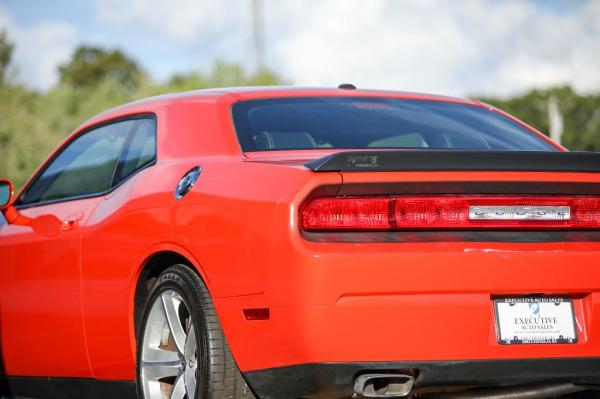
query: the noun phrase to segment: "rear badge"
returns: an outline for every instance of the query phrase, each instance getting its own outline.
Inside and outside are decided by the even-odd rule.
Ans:
[[[520,206],[484,205],[477,205],[473,206],[469,206],[469,220],[542,220],[555,221],[570,220],[571,216],[570,206],[532,206],[526,205]]]
[[[177,185],[175,192],[175,198],[179,200],[185,196],[193,187],[197,180],[200,174],[202,169],[200,166],[196,166],[187,172],[181,179]]]
[[[347,163],[348,168],[354,169],[375,168],[379,167],[379,159],[377,155],[364,155],[360,154],[354,155],[352,154],[348,156]]]

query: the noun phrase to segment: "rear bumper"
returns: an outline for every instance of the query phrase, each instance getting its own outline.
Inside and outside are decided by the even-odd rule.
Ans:
[[[406,293],[344,295],[333,305],[294,307],[269,307],[265,296],[226,298],[215,301],[229,343],[238,366],[244,372],[304,364],[357,363],[385,363],[393,361],[418,362],[452,361],[457,359],[480,360],[502,360],[600,357],[600,292],[583,294],[560,293],[572,299],[578,340],[575,344],[537,344],[505,345],[498,342],[493,297],[490,293]],[[269,318],[265,320],[245,320],[242,310],[248,308],[270,308]]]
[[[244,373],[246,380],[260,399],[273,399],[322,397],[333,398],[351,397],[356,376],[368,372],[378,371],[411,373],[416,377],[415,389],[428,387],[469,385],[486,386],[508,386],[547,382],[567,382],[594,385],[600,385],[600,357],[570,358],[464,361],[408,362],[360,362],[338,363],[316,363],[260,370]]]

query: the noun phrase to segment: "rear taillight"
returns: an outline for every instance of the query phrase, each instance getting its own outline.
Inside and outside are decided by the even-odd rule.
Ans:
[[[392,230],[491,229],[579,229],[600,229],[600,197],[497,196],[383,196],[379,197],[326,197],[312,199],[301,207],[300,215],[302,228],[309,231],[324,230],[360,230],[367,231]]]

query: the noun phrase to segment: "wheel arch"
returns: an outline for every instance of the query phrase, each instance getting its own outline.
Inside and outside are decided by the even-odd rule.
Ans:
[[[210,283],[199,263],[189,252],[182,248],[171,244],[164,244],[156,247],[149,251],[140,263],[131,281],[130,308],[130,332],[132,352],[135,357],[136,347],[136,340],[138,336],[144,305],[152,288],[154,282],[160,273],[169,267],[176,264],[184,264],[197,273],[208,289],[211,293]]]

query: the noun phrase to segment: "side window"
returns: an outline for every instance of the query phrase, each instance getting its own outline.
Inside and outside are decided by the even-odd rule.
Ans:
[[[115,177],[113,183],[113,187],[119,184],[137,171],[152,163],[156,160],[156,121],[153,119],[138,119],[127,141],[127,144],[121,156],[115,173]]]
[[[28,204],[102,193],[110,188],[118,158],[123,150],[130,132],[137,120],[129,120],[110,124],[91,130],[78,137],[67,146],[50,164],[23,194],[19,200],[19,204]]]

